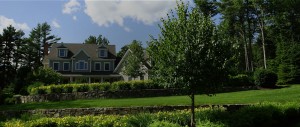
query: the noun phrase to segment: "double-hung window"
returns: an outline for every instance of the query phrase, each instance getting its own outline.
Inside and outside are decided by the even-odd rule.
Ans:
[[[104,71],[110,71],[110,62],[105,62],[104,65]]]
[[[79,60],[81,61],[76,62],[76,70],[88,70],[88,63],[83,60]]]
[[[58,71],[59,69],[59,62],[54,62],[53,65],[53,70],[54,70]]]
[[[95,65],[95,71],[101,71],[101,63],[100,62],[96,62]]]
[[[99,54],[99,57],[107,57],[107,49],[100,49],[99,52],[98,56]]]
[[[59,49],[59,57],[66,57],[67,55],[67,50],[65,49]]]
[[[63,65],[63,70],[65,71],[69,71],[70,69],[70,63],[68,62],[64,62]]]

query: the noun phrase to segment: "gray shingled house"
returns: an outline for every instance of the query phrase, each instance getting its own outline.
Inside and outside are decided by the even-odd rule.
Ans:
[[[53,44],[50,50],[50,53],[44,57],[43,63],[45,67],[50,67],[63,75],[61,76],[65,79],[61,82],[90,82],[88,83],[95,82],[110,82],[122,80],[122,76],[114,71],[118,61],[116,55],[115,45],[107,45],[85,44],[79,44],[61,43]]]

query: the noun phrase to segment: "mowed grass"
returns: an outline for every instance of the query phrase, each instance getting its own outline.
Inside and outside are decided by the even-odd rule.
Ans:
[[[190,98],[187,96],[168,96],[166,97],[161,97],[139,98],[112,99],[101,99],[79,100],[69,101],[53,102],[33,103],[10,105],[1,105],[0,110],[18,110],[39,109],[52,109],[75,108],[80,108],[103,107],[120,107],[143,106],[151,106],[174,105],[190,105]],[[219,93],[214,96],[210,97],[206,95],[197,95],[195,99],[196,105],[219,104],[252,104],[264,102],[277,102],[281,103],[290,102],[295,102],[300,101],[300,85],[291,85],[285,88],[275,89],[270,89],[254,90],[244,91],[225,93]]]

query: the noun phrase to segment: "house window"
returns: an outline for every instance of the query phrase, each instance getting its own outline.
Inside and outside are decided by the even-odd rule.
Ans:
[[[99,52],[99,57],[107,57],[107,49],[100,49]]]
[[[96,71],[100,71],[101,69],[101,63],[100,62],[96,62],[95,65],[95,69]]]
[[[58,71],[59,69],[59,62],[54,62],[53,65],[53,70],[54,70]]]
[[[110,63],[109,62],[105,62],[104,65],[104,71],[110,71]]]
[[[70,67],[70,63],[68,62],[64,62],[63,65],[63,70],[65,71],[69,71]]]
[[[66,57],[67,55],[66,49],[59,49],[59,57]]]
[[[76,63],[76,70],[87,70],[88,68],[88,63],[82,60],[81,60],[77,62]]]

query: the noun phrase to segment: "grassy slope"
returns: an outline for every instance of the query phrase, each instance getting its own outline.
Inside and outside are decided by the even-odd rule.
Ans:
[[[188,96],[171,96],[169,97],[163,97],[141,98],[115,99],[103,99],[83,100],[79,100],[58,102],[36,103],[23,104],[11,105],[4,105],[0,106],[0,110],[13,110],[36,109],[50,109],[73,108],[77,108],[100,107],[117,107],[140,106],[144,106],[167,105],[190,105],[190,100]],[[299,93],[300,89],[300,85],[294,85],[285,88],[269,90],[256,90],[236,92],[226,93],[221,93],[211,97],[204,95],[196,95],[196,105],[205,104],[250,104],[262,102],[283,102],[281,103],[292,101],[300,101],[300,95]]]

